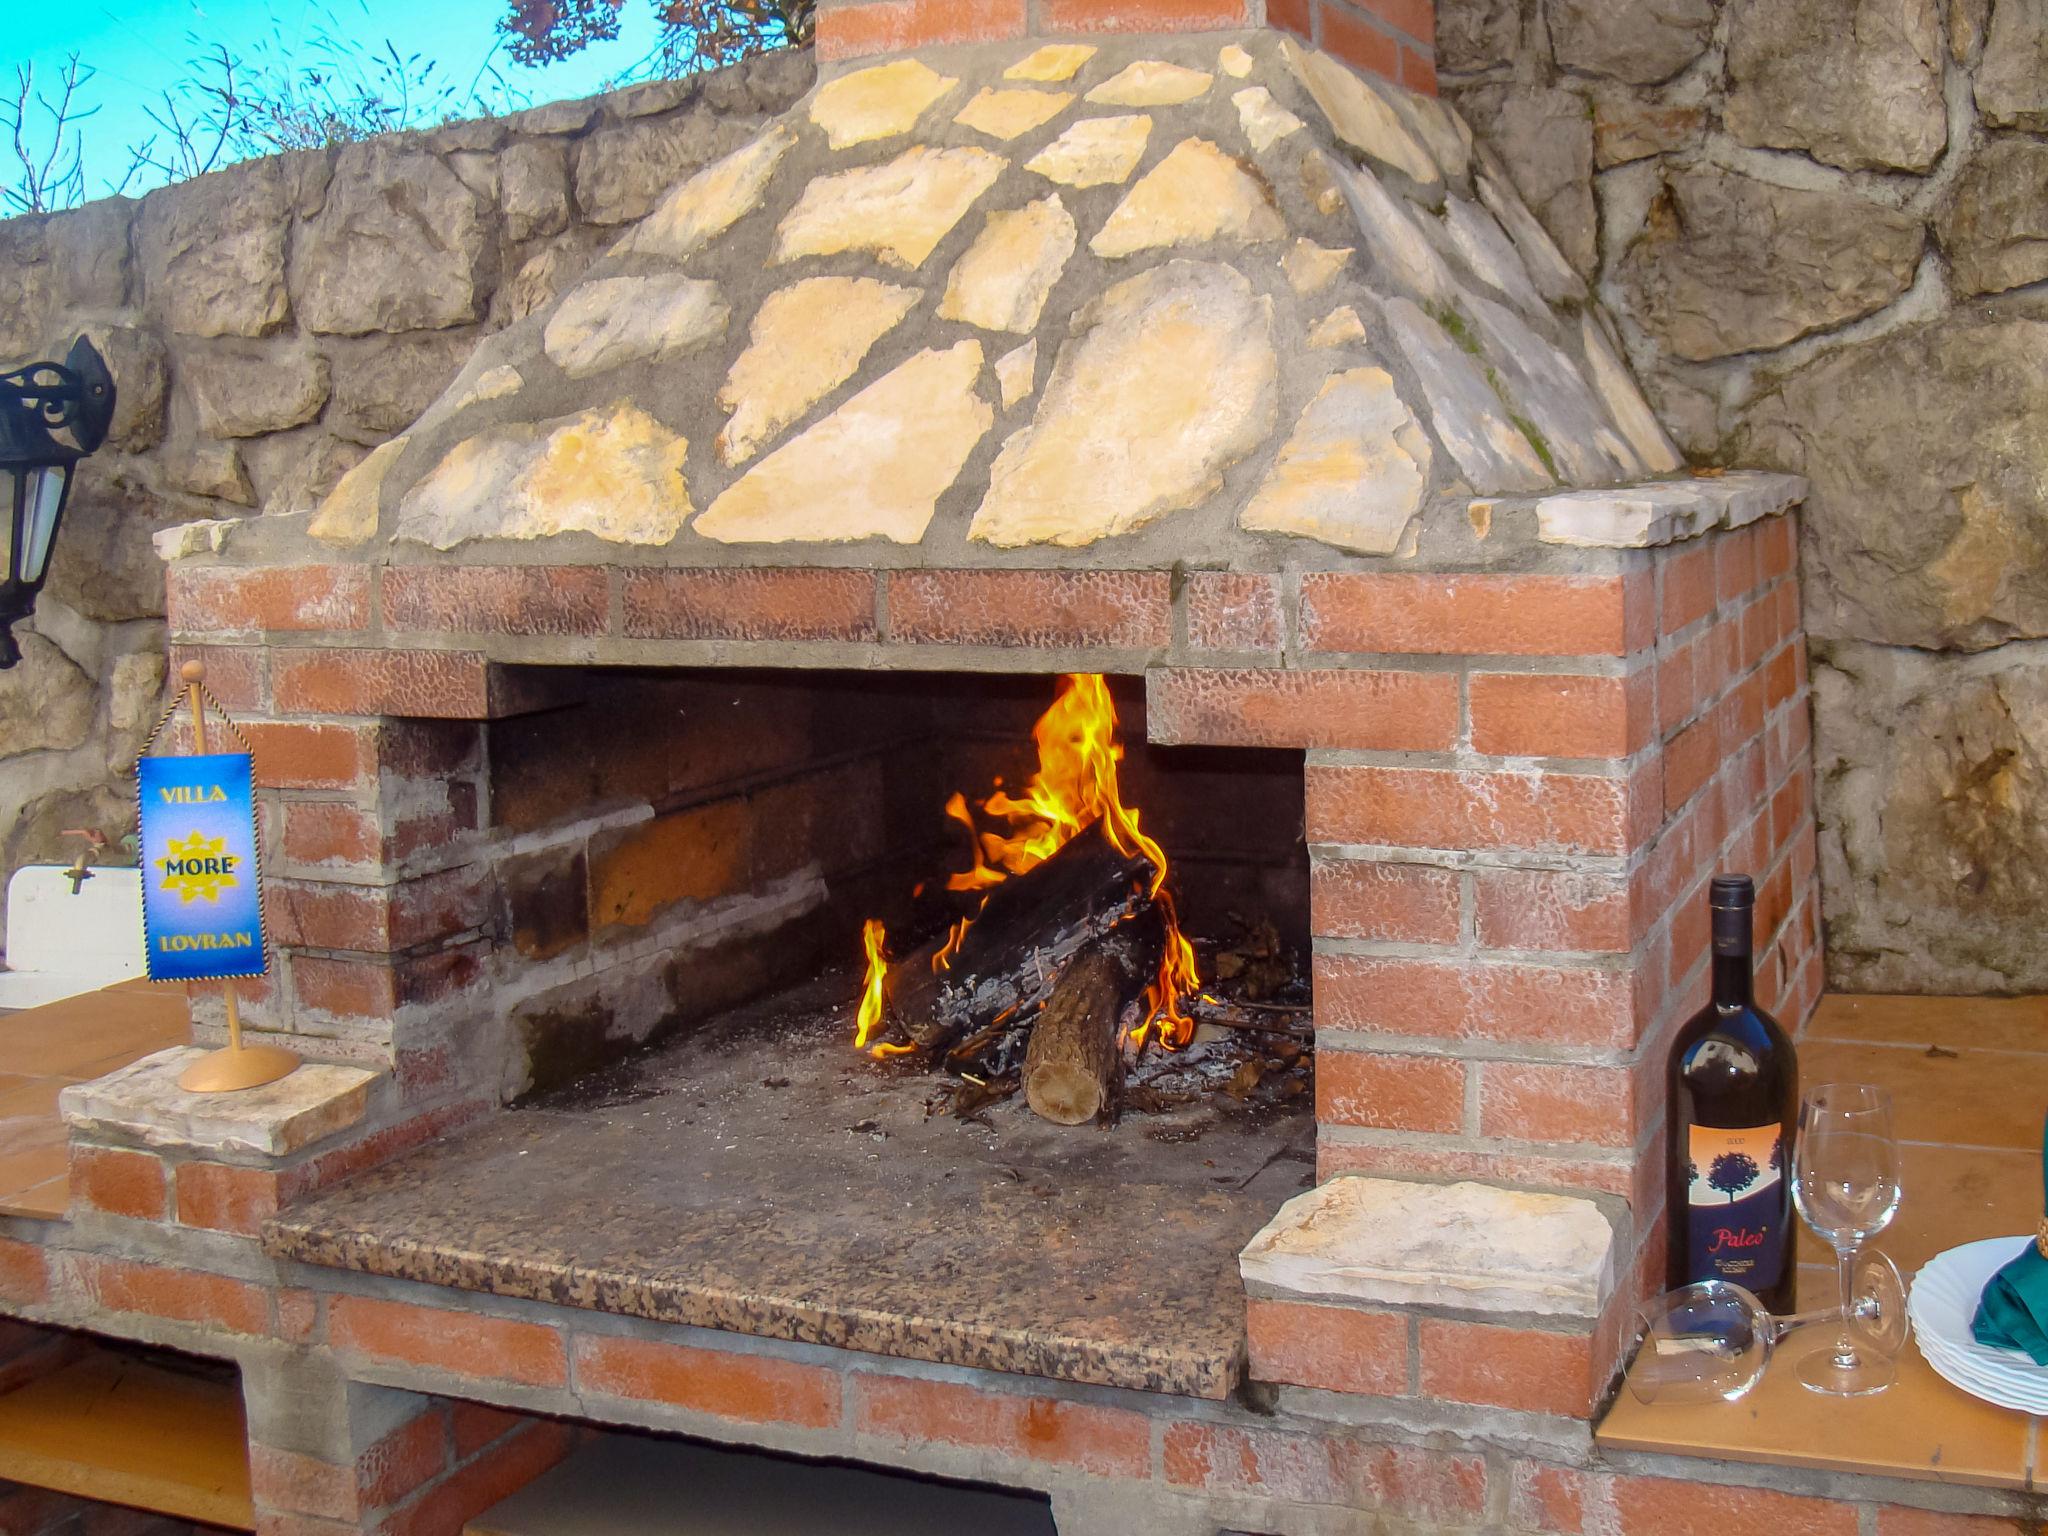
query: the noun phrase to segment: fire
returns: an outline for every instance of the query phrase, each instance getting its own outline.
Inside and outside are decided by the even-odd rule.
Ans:
[[[1150,892],[1165,920],[1167,941],[1158,976],[1146,995],[1146,1017],[1129,1038],[1139,1046],[1150,1036],[1171,1049],[1186,1044],[1195,1027],[1181,1004],[1200,986],[1193,948],[1179,927],[1171,895],[1166,889],[1169,862],[1160,846],[1141,830],[1139,813],[1121,799],[1118,768],[1124,757],[1114,705],[1102,674],[1065,674],[1055,701],[1033,727],[1039,767],[1020,795],[999,788],[980,804],[984,815],[1008,826],[1006,831],[983,830],[960,792],[947,799],[944,814],[966,826],[971,836],[972,867],[949,877],[948,889],[965,892],[984,890],[1029,871],[1097,822],[1120,853],[1144,857],[1154,868]],[[882,1018],[882,926],[871,919],[863,932],[869,967],[856,1044],[863,1048]],[[943,970],[957,952],[973,919],[960,919],[932,965]]]
[[[870,1036],[881,1025],[884,1002],[884,985],[887,964],[884,949],[886,937],[884,926],[879,920],[870,918],[864,923],[862,937],[867,966],[863,993],[857,1016],[856,1048],[867,1049]]]

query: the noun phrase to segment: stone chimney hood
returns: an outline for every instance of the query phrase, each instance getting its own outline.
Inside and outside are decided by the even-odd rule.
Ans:
[[[1318,568],[1369,558],[1440,568],[1526,563],[1542,544],[1649,544],[1780,511],[1799,491],[1785,476],[1690,477],[1630,376],[1609,321],[1455,111],[1269,30],[938,48],[845,69],[759,137],[683,182],[551,306],[489,339],[437,404],[345,479],[306,525],[258,533],[271,552],[304,536],[382,560],[520,563],[540,540],[553,561],[616,564]]]

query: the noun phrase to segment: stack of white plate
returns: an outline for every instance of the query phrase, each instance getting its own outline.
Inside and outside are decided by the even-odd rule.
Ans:
[[[1956,1387],[1997,1405],[2033,1414],[2048,1414],[2048,1366],[2035,1365],[2023,1352],[1985,1347],[1974,1340],[1970,1326],[1986,1283],[2033,1239],[2032,1235],[1981,1240],[1949,1250],[1926,1262],[1915,1278],[1910,1292],[1909,1312],[1918,1346],[1933,1369]]]

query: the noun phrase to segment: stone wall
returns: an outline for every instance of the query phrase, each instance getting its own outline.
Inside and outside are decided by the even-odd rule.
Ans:
[[[164,580],[150,535],[178,523],[307,510],[373,446],[408,425],[457,373],[482,338],[539,308],[685,173],[740,146],[810,88],[814,68],[805,54],[777,54],[694,80],[648,84],[587,101],[551,104],[514,116],[239,165],[138,199],[111,198],[65,214],[0,223],[0,361],[59,355],[81,330],[109,357],[120,401],[108,443],[82,472],[33,625],[18,630],[25,658],[0,677],[0,872],[70,856],[60,831],[86,825],[118,835],[133,821],[132,791],[122,777],[159,709],[164,670]]]
[[[2048,989],[2048,952],[2038,940],[2048,869],[2048,273],[2048,0],[1440,0],[1437,39],[1444,91],[1499,153],[1564,252],[1624,322],[1639,377],[1691,459],[1794,470],[1812,477],[1800,560],[1812,651],[1830,983],[1862,990],[1992,991]]]

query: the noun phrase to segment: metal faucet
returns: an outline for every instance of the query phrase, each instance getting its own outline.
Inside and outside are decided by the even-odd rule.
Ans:
[[[65,873],[71,884],[71,895],[79,895],[83,883],[94,877],[88,867],[106,842],[106,836],[95,829],[67,829],[60,834],[65,837],[76,837],[82,839],[82,845]]]

